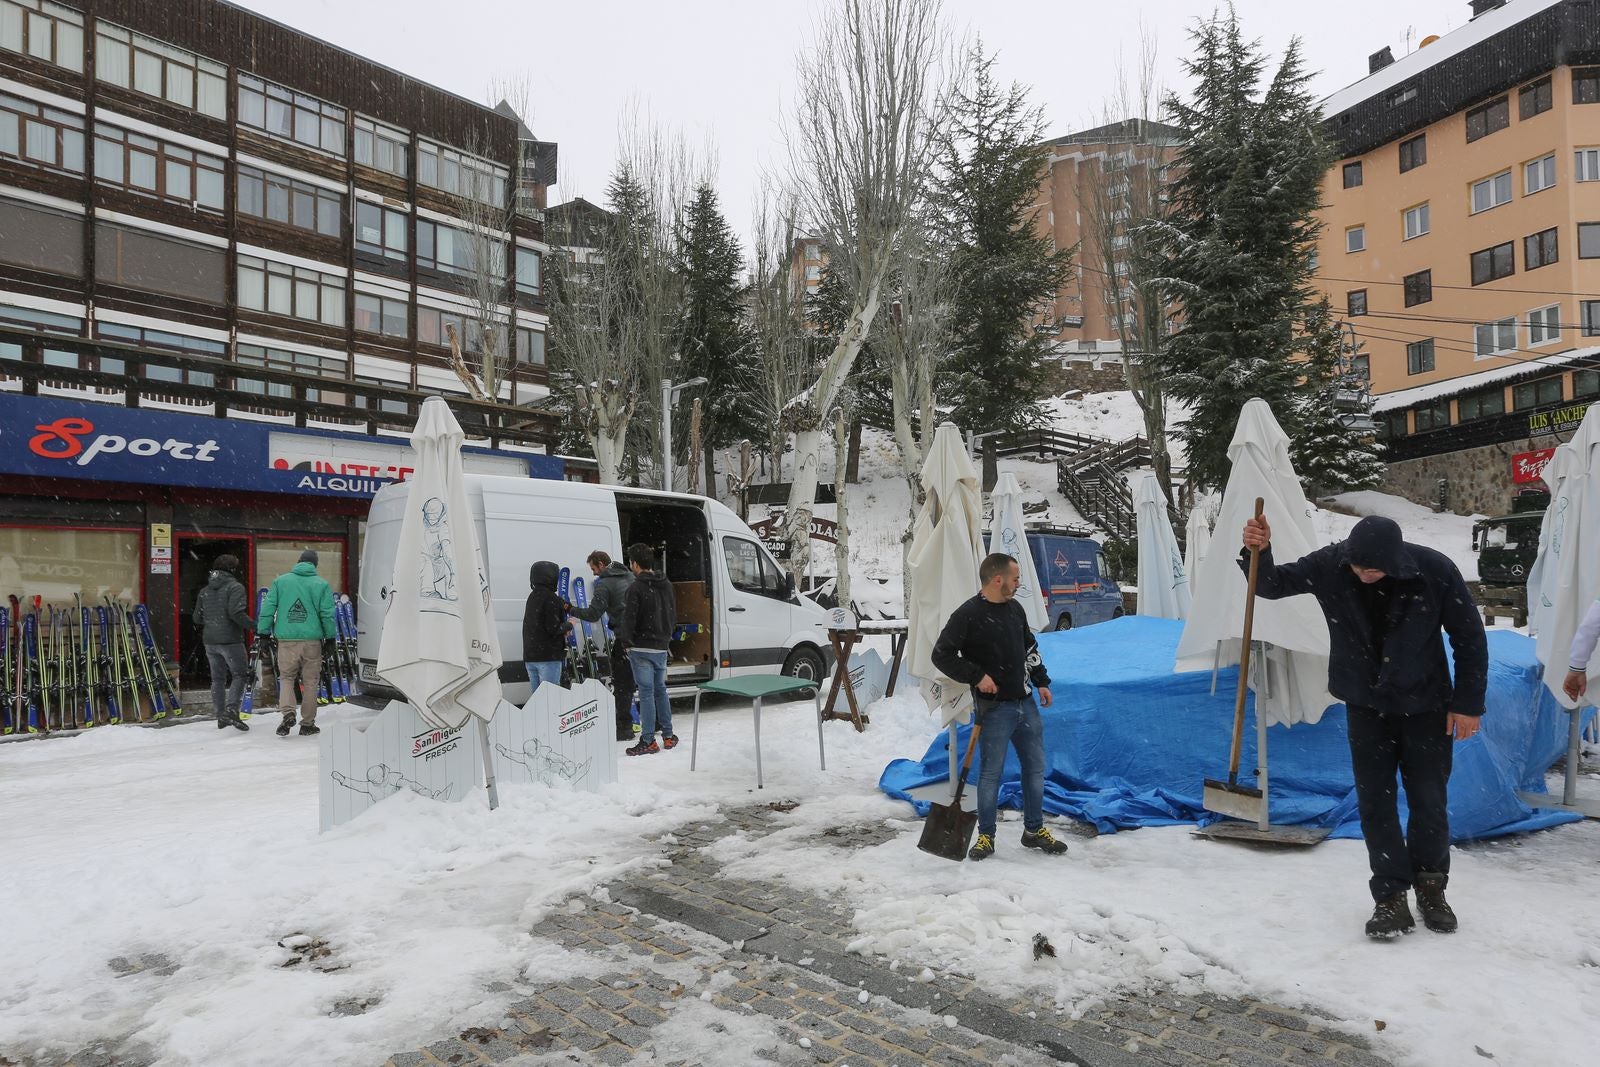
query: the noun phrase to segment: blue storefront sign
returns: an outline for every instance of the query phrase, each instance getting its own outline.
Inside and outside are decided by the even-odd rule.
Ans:
[[[234,419],[224,421],[209,417],[67,399],[0,393],[0,472],[25,476],[359,498],[371,497],[382,486],[407,477],[414,457],[404,440],[303,430],[277,424]],[[556,457],[485,449],[462,449],[466,471],[554,479],[564,478],[564,463]]]

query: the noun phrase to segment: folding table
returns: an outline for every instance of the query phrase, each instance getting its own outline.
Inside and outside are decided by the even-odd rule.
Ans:
[[[753,708],[758,788],[763,788],[760,736],[760,723],[763,698],[812,690],[816,703],[820,769],[826,770],[822,727],[820,681],[781,675],[748,675],[697,683],[697,687],[691,743],[691,771],[695,770],[697,751],[698,724],[702,694],[707,692],[724,694],[751,699]]]

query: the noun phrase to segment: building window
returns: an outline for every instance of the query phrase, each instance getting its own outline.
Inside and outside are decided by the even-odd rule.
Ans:
[[[1343,187],[1347,189],[1361,186],[1363,182],[1363,175],[1362,162],[1358,161],[1344,164],[1342,170]]]
[[[1346,253],[1360,252],[1365,250],[1364,226],[1357,226],[1346,229]]]
[[[1586,336],[1600,336],[1600,300],[1581,301],[1580,310],[1580,322],[1582,334]]]
[[[1424,303],[1430,302],[1432,298],[1431,289],[1431,269],[1405,276],[1403,280],[1404,290],[1404,305],[1409,307]]]
[[[417,226],[417,262],[419,266],[460,276],[472,276],[476,271],[477,257],[485,247],[491,258],[489,269],[495,278],[503,277],[505,245],[501,240],[490,241],[487,236],[432,221],[419,219]]]
[[[1471,254],[1471,285],[1476,286],[1514,274],[1514,242],[1506,242]]]
[[[338,237],[341,231],[344,202],[343,194],[251,166],[240,164],[236,166],[238,185],[237,212],[327,236]]]
[[[1418,91],[1414,84],[1391,92],[1388,97],[1388,103],[1390,107],[1397,107],[1409,102],[1417,97]]]
[[[1600,67],[1590,67],[1586,68],[1574,68],[1572,74],[1573,104],[1589,104],[1600,103]]]
[[[1347,291],[1347,315],[1351,317],[1367,315],[1367,289]]]
[[[84,122],[83,117],[0,93],[0,156],[32,167],[81,175],[84,170]]]
[[[1584,222],[1578,224],[1578,254],[1580,259],[1600,258],[1600,222]]]
[[[1521,88],[1519,92],[1519,120],[1526,120],[1551,109],[1553,105],[1552,82],[1551,77],[1547,76]]]
[[[1528,271],[1559,262],[1558,231],[1555,227],[1524,237],[1524,270]]]
[[[541,273],[542,263],[541,254],[536,250],[518,247],[515,253],[516,277],[516,287],[519,293],[527,295],[538,295],[541,290],[542,277]]]
[[[345,131],[346,113],[344,109],[304,94],[240,73],[239,78],[238,122],[270,136],[342,158],[346,155]]]
[[[407,260],[409,252],[409,239],[407,231],[407,215],[401,211],[358,200],[355,206],[355,245],[357,250],[403,262]]]
[[[1560,339],[1560,305],[1553,305],[1529,312],[1528,325],[1530,346],[1534,346],[1549,343]]]
[[[1505,407],[1504,389],[1492,389],[1462,396],[1457,402],[1459,421],[1463,422],[1504,413]]]
[[[103,593],[135,598],[141,587],[144,559],[142,538],[140,529],[61,529],[36,526],[0,525],[0,558],[6,561],[10,596],[22,595],[25,600],[40,594],[47,600],[67,600],[80,595],[90,604]],[[14,642],[8,647],[15,654]]]
[[[125,286],[216,304],[223,302],[226,255],[222,249],[99,221],[95,226],[95,278],[102,283]]]
[[[357,330],[392,337],[404,338],[408,336],[408,301],[403,298],[394,298],[357,291],[354,300],[354,325]]]
[[[409,136],[402,130],[365,118],[358,116],[354,119],[354,153],[355,163],[403,178],[408,177]]]
[[[97,122],[95,129],[95,178],[97,182],[216,212],[223,211],[225,161],[221,158]]]
[[[1434,339],[1430,338],[1407,344],[1407,374],[1412,375],[1427,373],[1433,371],[1435,366],[1435,352]]]
[[[238,305],[245,309],[317,322],[336,327],[345,325],[344,301],[345,280],[337,276],[241,254],[238,258]]]
[[[456,194],[491,205],[502,205],[506,202],[507,169],[488,160],[426,140],[418,142],[418,162],[417,177],[420,184],[449,193]]]
[[[1475,333],[1476,358],[1481,359],[1516,350],[1517,344],[1516,318],[1512,317],[1476,325]]]
[[[1408,435],[1409,429],[1408,414],[1405,410],[1378,415],[1378,437],[1383,440],[1390,440]]]
[[[98,80],[147,95],[217,119],[227,119],[227,70],[224,65],[103,21],[96,21],[96,76]]]
[[[1400,143],[1399,148],[1399,169],[1402,174],[1427,162],[1426,142],[1426,134],[1421,134]]]
[[[463,311],[454,312],[418,305],[418,342],[448,348],[450,344],[450,331],[453,330],[464,352],[479,352],[482,348],[482,334],[480,324],[472,313]]]
[[[1575,151],[1575,181],[1582,182],[1600,181],[1600,148],[1583,148]]]
[[[1475,214],[1508,203],[1512,198],[1511,171],[1507,171],[1473,183],[1471,187],[1471,212]]]
[[[1600,394],[1600,371],[1592,370],[1577,370],[1572,373],[1573,391],[1573,399],[1579,399]]]
[[[1470,143],[1509,126],[1509,97],[1502,97],[1468,111],[1466,117],[1466,140]]]
[[[1429,212],[1429,203],[1424,203],[1403,211],[1404,239],[1409,240],[1428,233],[1430,229]]]
[[[81,278],[84,271],[84,216],[12,200],[0,199],[0,263]]]
[[[83,54],[83,22],[81,13],[47,0],[0,0],[0,49],[16,52],[77,72],[82,72]]]
[[[1450,425],[1450,405],[1448,400],[1442,400],[1417,406],[1414,410],[1415,423],[1417,433],[1445,428]]]
[[[541,330],[518,328],[516,334],[515,359],[518,364],[534,366],[544,366],[546,361],[545,334]]]
[[[1525,196],[1553,187],[1556,183],[1555,156],[1551,154],[1524,164]]]
[[[240,365],[261,367],[307,377],[342,380],[346,377],[347,362],[344,358],[296,352],[254,344],[240,343],[236,345],[235,361]],[[293,387],[286,383],[268,383],[236,376],[234,386],[240,391],[257,395],[289,398],[293,396]],[[322,399],[321,389],[306,388],[306,400],[315,402]]]
[[[1558,375],[1532,382],[1518,384],[1513,387],[1513,410],[1523,410],[1558,403],[1563,399],[1562,379]]]
[[[195,354],[226,359],[226,346],[224,342],[192,337],[171,332],[99,321],[95,327],[96,337],[142,348],[155,349],[187,354]],[[143,369],[143,379],[151,381],[182,383],[209,388],[216,386],[216,376],[213,372],[146,364]],[[127,369],[123,360],[100,356],[98,369],[106,373],[123,374]]]

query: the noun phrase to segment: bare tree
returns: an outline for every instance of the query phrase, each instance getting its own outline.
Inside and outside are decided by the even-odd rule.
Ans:
[[[1157,53],[1155,36],[1144,30],[1134,85],[1130,86],[1126,70],[1119,71],[1115,92],[1105,107],[1105,126],[1109,129],[1107,150],[1084,170],[1080,194],[1094,251],[1083,266],[1100,274],[1104,306],[1120,343],[1126,381],[1141,411],[1152,465],[1170,507],[1176,505],[1166,433],[1166,402],[1160,367],[1168,331],[1169,304],[1158,279],[1163,273],[1152,229],[1166,215],[1167,165],[1175,144],[1166,127],[1156,121],[1162,92],[1156,76]]]
[[[799,57],[797,106],[789,144],[803,222],[830,250],[830,267],[843,278],[854,299],[844,327],[813,380],[786,404],[782,423],[795,437],[795,469],[786,519],[790,571],[801,574],[809,561],[809,529],[819,474],[821,437],[878,310],[885,276],[925,190],[934,154],[941,81],[952,68],[938,0],[840,0],[819,27],[814,43]]]
[[[782,424],[784,409],[804,388],[812,373],[814,341],[807,334],[800,290],[791,277],[797,234],[794,200],[765,186],[756,205],[755,257],[750,295],[751,326],[761,368],[758,399],[770,432],[763,448],[772,462],[771,481],[781,481],[782,457],[786,449],[787,433]]]

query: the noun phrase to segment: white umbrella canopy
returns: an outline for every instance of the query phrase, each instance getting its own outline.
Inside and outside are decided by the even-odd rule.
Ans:
[[[1185,572],[1190,578],[1192,592],[1192,583],[1203,561],[1209,554],[1211,532],[1204,507],[1197,505],[1190,509],[1187,525],[1184,562]]]
[[[1288,440],[1265,401],[1255,397],[1245,404],[1228,452],[1232,465],[1215,529],[1218,540],[1192,577],[1193,601],[1200,608],[1191,614],[1178,643],[1175,671],[1205,670],[1238,663],[1248,582],[1237,564],[1244,524],[1253,516],[1255,498],[1263,498],[1265,513],[1272,530],[1272,555],[1276,563],[1289,563],[1318,548],[1311,520],[1311,509],[1289,458]],[[1273,645],[1264,660],[1268,694],[1257,693],[1257,709],[1269,724],[1316,723],[1334,699],[1327,691],[1329,642],[1326,620],[1314,597],[1297,596],[1275,601],[1259,600],[1255,609],[1253,639]]]
[[[991,495],[992,513],[988,553],[1007,553],[1018,560],[1021,581],[1014,598],[1024,607],[1030,628],[1036,631],[1045,630],[1048,620],[1048,613],[1032,556],[1026,539],[1022,503],[1022,488],[1014,473],[1008,471],[999,475]]]
[[[443,729],[461,728],[473,715],[486,722],[492,717],[501,695],[498,673],[501,660],[477,531],[467,500],[460,451],[465,436],[445,401],[435,396],[425,401],[410,441],[417,454],[402,525],[378,660],[378,671],[402,692],[426,722]]]
[[[1184,620],[1190,613],[1191,595],[1187,574],[1168,515],[1165,497],[1155,474],[1150,472],[1141,481],[1135,507],[1137,529],[1138,613],[1143,616]]]
[[[931,662],[932,649],[946,621],[957,606],[979,592],[978,567],[982,555],[980,482],[954,424],[939,425],[921,473],[926,498],[913,528],[913,537],[907,560],[910,589],[906,669],[923,683],[923,697],[946,723],[966,717],[972,706],[969,687],[941,675]]]
[[[1564,708],[1574,707],[1561,688],[1568,666],[1568,653],[1575,631],[1600,590],[1600,464],[1600,405],[1591,406],[1572,439],[1557,448],[1542,475],[1552,494],[1541,528],[1538,553],[1527,582],[1529,631],[1536,635],[1536,656],[1544,666],[1544,682]],[[1600,657],[1593,657],[1589,666],[1590,694],[1600,693]]]

